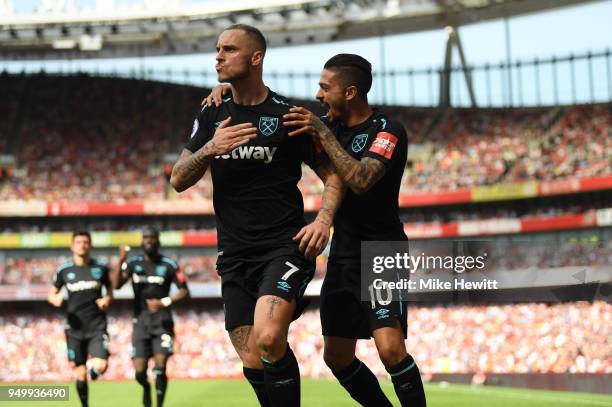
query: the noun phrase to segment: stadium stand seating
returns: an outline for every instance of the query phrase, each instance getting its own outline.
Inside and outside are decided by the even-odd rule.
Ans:
[[[486,270],[514,270],[525,269],[530,267],[553,268],[569,266],[581,266],[608,265],[612,264],[612,240],[608,235],[598,236],[594,234],[593,237],[580,239],[574,238],[567,238],[557,246],[551,246],[551,240],[532,243],[529,247],[529,255],[525,254],[526,247],[525,240],[504,240],[503,244],[494,244],[489,250],[489,259],[486,264]],[[24,285],[49,284],[55,271],[59,265],[71,259],[66,255],[54,257],[29,257],[22,252],[18,257],[8,256],[4,262],[0,262],[0,285]],[[194,282],[200,282],[219,281],[215,266],[216,256],[183,255],[178,258],[180,266],[184,271],[189,281]],[[315,278],[324,278],[327,264],[327,257],[325,253],[317,258],[317,270]],[[116,264],[117,258],[101,256],[103,260],[107,261],[112,265]]]
[[[201,98],[208,92],[204,89],[153,82],[82,76],[72,77],[51,77],[40,75],[25,77],[0,77],[0,86],[5,87],[15,96],[0,103],[0,141],[0,152],[10,146],[17,159],[16,174],[0,186],[0,200],[93,201],[114,202],[173,199],[198,200],[210,198],[213,192],[209,178],[205,177],[194,187],[182,194],[174,194],[168,186],[164,158],[168,154],[177,154],[187,137]],[[453,190],[475,186],[527,180],[546,180],[607,175],[611,174],[612,140],[612,105],[603,104],[566,108],[496,109],[454,109],[441,114],[432,109],[383,108],[401,119],[411,136],[410,163],[403,181],[402,192]],[[315,194],[321,191],[320,183],[312,170],[307,170],[300,187],[305,194]]]
[[[408,307],[409,332],[418,333],[407,337],[407,348],[418,359],[422,374],[441,373],[612,373],[612,354],[608,343],[612,318],[612,304],[602,301],[552,304],[530,303],[507,305],[461,305]],[[4,313],[0,316],[0,343],[6,344],[0,354],[0,377],[18,381],[44,380],[48,381],[69,380],[71,373],[65,353],[63,318],[60,314],[41,310],[36,312]],[[171,378],[218,378],[239,377],[242,365],[232,348],[224,327],[222,311],[216,308],[191,307],[177,311],[175,354],[169,361],[168,373]],[[323,361],[318,309],[305,312],[290,328],[290,341],[299,361],[301,374],[305,377],[330,377],[331,373]],[[109,369],[101,380],[117,379],[132,380],[133,374],[130,352],[131,316],[127,310],[112,311],[109,320],[110,352]],[[356,354],[378,375],[386,374],[372,341],[359,341]]]

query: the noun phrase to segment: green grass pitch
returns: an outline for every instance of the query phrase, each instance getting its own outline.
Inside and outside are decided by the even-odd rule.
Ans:
[[[469,386],[430,384],[426,386],[429,407],[520,407],[524,406],[537,407],[570,406],[574,407],[587,406],[612,406],[612,396],[575,393],[492,387],[483,387],[473,388]],[[208,380],[196,381],[176,380],[169,383],[165,407],[235,407],[258,406],[250,386],[243,380]],[[141,405],[140,400],[141,391],[136,382],[90,382],[90,392],[89,403],[91,407],[132,407]],[[357,405],[336,382],[329,380],[304,380],[302,386],[302,407],[348,407]],[[80,406],[74,385],[70,384],[70,402],[14,402],[0,401],[0,406],[12,406],[17,407]],[[393,402],[395,406],[399,406],[390,382],[383,380],[382,385],[384,390]]]

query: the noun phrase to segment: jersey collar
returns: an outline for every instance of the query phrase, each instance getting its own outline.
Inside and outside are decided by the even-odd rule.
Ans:
[[[350,133],[362,131],[370,127],[377,116],[378,118],[379,112],[377,108],[372,108],[372,113],[367,119],[360,123],[354,126],[346,127],[340,122],[340,125],[342,132],[350,132]]]

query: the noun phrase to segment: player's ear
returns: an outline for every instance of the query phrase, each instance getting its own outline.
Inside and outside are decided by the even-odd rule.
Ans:
[[[356,87],[357,86],[352,85],[350,86],[348,86],[345,90],[345,99],[348,101],[355,99],[358,95],[358,91]]]
[[[263,51],[259,50],[255,51],[254,51],[251,58],[251,64],[254,66],[261,66],[263,63],[264,54]]]

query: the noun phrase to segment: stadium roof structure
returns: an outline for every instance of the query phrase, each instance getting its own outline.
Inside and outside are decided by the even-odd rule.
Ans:
[[[36,11],[25,14],[15,12],[12,0],[0,0],[0,57],[7,59],[29,60],[79,58],[115,58],[170,55],[210,52],[214,50],[216,38],[221,29],[231,24],[240,23],[255,25],[265,33],[272,47],[336,41],[420,31],[468,24],[480,21],[509,17],[594,1],[590,0],[322,0],[275,0],[206,2],[200,5],[183,5],[180,0],[142,0],[134,4],[113,6],[113,0],[96,0],[94,7],[78,8],[73,0],[40,0]]]

